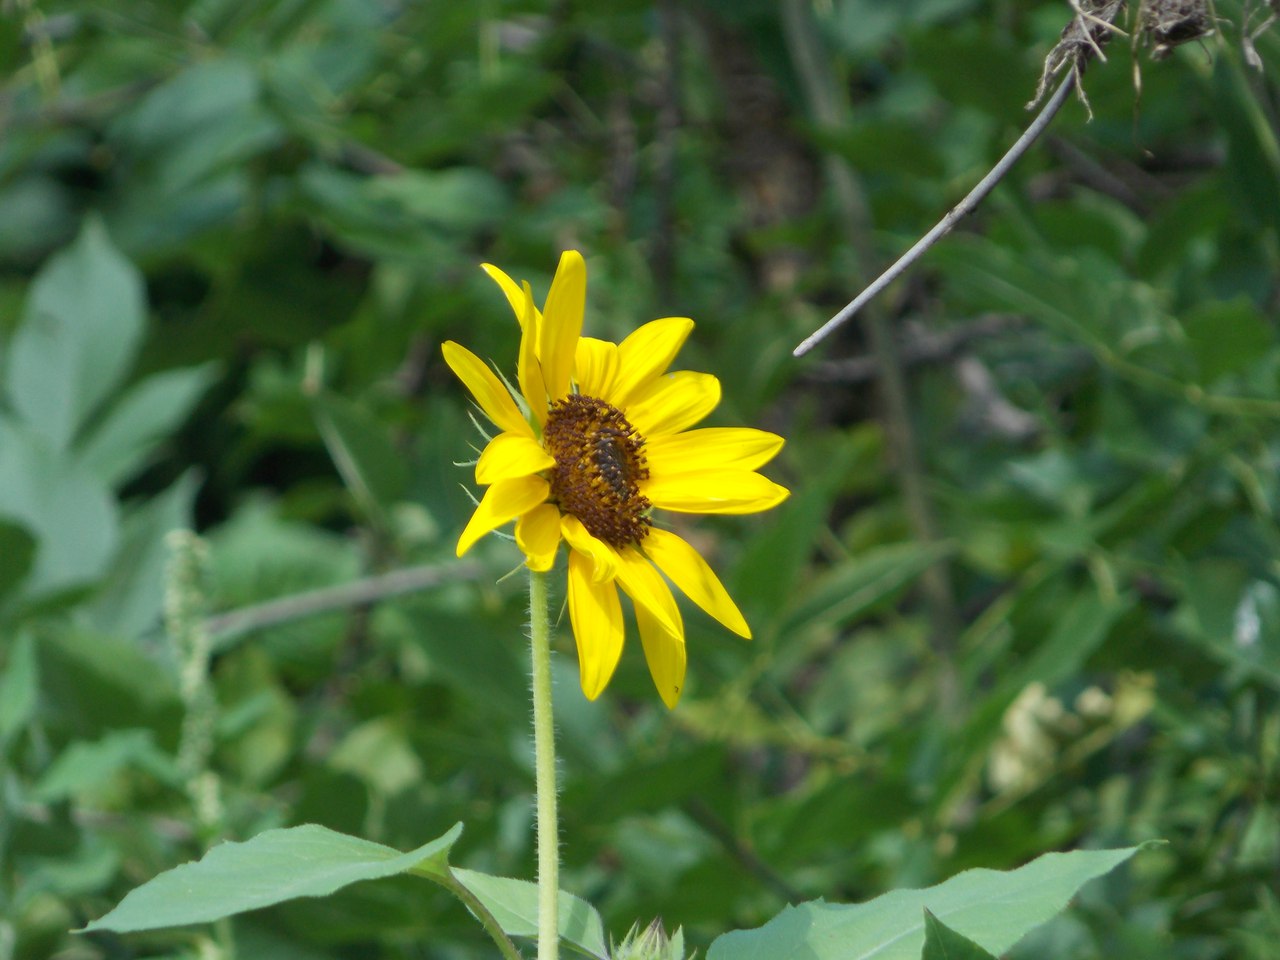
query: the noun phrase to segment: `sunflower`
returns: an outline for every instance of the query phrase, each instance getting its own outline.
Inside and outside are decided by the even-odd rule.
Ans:
[[[686,668],[685,634],[681,615],[664,575],[709,615],[740,636],[751,637],[745,619],[707,562],[681,536],[653,524],[653,509],[682,513],[740,514],[766,510],[785,500],[790,491],[754,471],[775,456],[785,441],[777,435],[750,428],[692,428],[718,405],[722,390],[712,374],[667,370],[694,326],[689,318],[664,318],[644,324],[618,344],[582,336],[587,267],[578,251],[564,252],[542,310],[537,309],[528,282],[519,285],[492,264],[482,267],[504,292],[522,329],[517,371],[518,395],[477,356],[456,342],[443,343],[444,358],[500,432],[488,441],[475,466],[475,481],[486,489],[456,546],[460,557],[481,537],[514,519],[516,542],[533,572],[550,571],[563,539],[568,551],[568,607],[579,656],[581,686],[587,698],[595,699],[612,678],[624,644],[624,622],[617,587],[630,597],[649,669],[663,702],[673,708],[682,690]]]

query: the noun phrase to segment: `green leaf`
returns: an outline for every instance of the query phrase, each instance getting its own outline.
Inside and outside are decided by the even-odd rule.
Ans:
[[[19,586],[29,573],[33,563],[36,550],[36,541],[24,526],[0,519],[0,598]]]
[[[373,203],[392,203],[412,220],[428,223],[447,229],[461,230],[476,229],[498,222],[507,213],[509,202],[503,183],[491,174],[479,168],[458,167],[432,171],[403,170],[391,175],[371,178],[367,183],[366,194]]]
[[[105,483],[114,488],[145,466],[156,447],[181,425],[197,401],[213,380],[216,372],[214,363],[195,367],[168,371],[151,376],[130,387],[111,408],[101,423],[97,425],[79,446],[79,458],[86,468]]]
[[[393,796],[420,782],[423,775],[422,764],[412,747],[402,725],[388,717],[378,717],[356,726],[328,753],[328,765],[338,771],[348,773],[364,782],[372,791],[387,796]]]
[[[964,872],[939,885],[921,890],[898,890],[858,905],[828,904],[820,900],[788,907],[759,929],[728,933],[713,941],[706,960],[783,960],[800,956],[813,960],[849,960],[856,957],[874,957],[878,960],[918,960],[925,942],[923,911],[927,909],[991,953],[1002,954],[1029,931],[1059,913],[1085,882],[1105,874],[1143,848],[1049,853],[1016,870],[1004,872],[981,869]]]
[[[71,246],[51,258],[33,281],[23,316],[6,358],[5,385],[16,412],[59,451],[67,448],[86,419],[123,379],[133,363],[143,329],[145,304],[142,275],[112,244],[101,224],[91,217]]]
[[[925,941],[921,960],[997,960],[994,956],[971,940],[952,930],[937,919],[935,915],[926,908],[924,912],[925,916]]]
[[[200,860],[164,872],[128,894],[115,909],[82,929],[129,932],[207,922],[303,897],[324,897],[352,883],[411,872],[442,877],[447,869],[447,854],[463,830],[459,823],[442,836],[408,853],[312,824],[267,831],[243,843],[229,842],[214,847]]]
[[[157,747],[149,729],[115,730],[96,742],[76,741],[64,750],[36,785],[34,795],[39,801],[48,802],[91,795],[107,787],[121,774],[131,769],[145,770],[171,786],[178,787],[184,780],[172,758]]]
[[[105,487],[64,454],[49,448],[45,438],[0,417],[0,516],[13,518],[27,529],[38,544],[33,567],[23,586],[25,595],[35,597],[81,585],[102,575],[112,556],[118,539],[117,507]]]
[[[456,867],[452,872],[455,878],[481,901],[509,936],[536,937],[538,930],[538,888],[536,884],[512,878],[498,877]],[[608,954],[602,920],[596,910],[584,900],[561,890],[559,901],[559,928],[561,939],[588,956],[606,958]]]
[[[34,714],[37,703],[37,694],[39,683],[38,666],[34,650],[34,643],[30,634],[24,633],[18,635],[10,650],[4,670],[0,677],[0,745],[5,744],[16,732],[24,727]]]
[[[1238,372],[1257,362],[1265,356],[1272,342],[1271,331],[1257,309],[1247,298],[1238,297],[1230,301],[1202,304],[1191,311],[1182,322],[1198,363],[1202,382],[1209,385],[1226,374]]]
[[[121,545],[110,568],[85,611],[97,628],[124,637],[136,637],[159,623],[165,590],[165,570],[170,554],[165,538],[172,530],[189,528],[193,525],[192,513],[199,480],[196,471],[189,471],[169,488],[145,502],[127,516],[123,524]]]

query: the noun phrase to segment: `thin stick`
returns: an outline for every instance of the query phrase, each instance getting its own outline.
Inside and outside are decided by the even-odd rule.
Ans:
[[[385,574],[306,592],[232,611],[208,618],[203,624],[215,651],[220,652],[231,646],[236,639],[248,633],[311,616],[372,604],[391,597],[432,587],[448,581],[469,579],[479,575],[479,565],[453,563],[445,565],[424,565],[401,569]]]
[[[1065,102],[1076,81],[1075,71],[1071,71],[1035,119],[1012,147],[967,196],[941,219],[937,225],[925,235],[851,302],[818,330],[802,342],[792,353],[796,358],[804,355],[852,317],[918,260],[927,250],[952,229],[959,220],[973,211],[1044,131]]]

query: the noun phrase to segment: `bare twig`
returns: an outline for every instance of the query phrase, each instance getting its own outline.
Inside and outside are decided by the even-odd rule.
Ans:
[[[406,568],[332,587],[323,588],[244,608],[208,618],[205,627],[215,651],[224,650],[245,634],[296,620],[345,609],[362,607],[404,594],[415,592],[447,582],[475,578],[481,571],[479,565],[471,563],[451,563],[447,565],[424,565]]]
[[[924,236],[844,308],[818,330],[802,342],[792,353],[798,357],[804,355],[852,317],[910,267],[932,246],[952,229],[957,222],[975,209],[1046,129],[1078,81],[1073,71],[1066,77],[1035,119],[1014,145],[964,199],[950,211]]]

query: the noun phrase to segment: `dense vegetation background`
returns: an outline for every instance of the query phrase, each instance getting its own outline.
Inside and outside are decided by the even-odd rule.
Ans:
[[[206,929],[131,936],[69,934],[142,881],[225,838],[311,821],[408,849],[465,820],[457,861],[499,874],[532,876],[523,594],[513,547],[491,537],[463,564],[452,547],[470,508],[468,404],[438,353],[449,337],[514,371],[515,331],[506,303],[476,265],[489,259],[544,292],[561,248],[588,254],[590,333],[615,339],[654,316],[691,315],[699,324],[681,363],[722,377],[726,400],[714,423],[762,425],[790,438],[771,474],[795,492],[774,514],[689,526],[757,630],[746,644],[691,611],[689,688],[676,712],[661,707],[634,643],[606,695],[584,702],[567,629],[558,666],[566,887],[599,905],[616,934],[658,914],[697,945],[807,898],[855,901],[978,866],[1010,868],[1045,850],[1169,840],[1086,891],[1074,909],[1014,951],[1015,958],[1274,958],[1280,942],[1280,431],[1280,123],[1280,29],[1256,35],[1261,71],[1247,65],[1241,40],[1267,19],[1262,4],[1217,3],[1217,35],[1156,62],[1118,39],[1084,77],[1094,121],[1076,101],[984,207],[857,323],[800,362],[789,351],[975,183],[1024,126],[1043,59],[1071,14],[1060,0],[856,0],[446,4],[359,0],[198,0],[188,3],[9,0],[0,24],[0,958],[215,957],[233,941],[241,958],[481,957],[490,950],[453,900],[402,879],[371,883]],[[214,648],[211,690],[182,683],[182,644],[205,613]],[[359,596],[317,616],[251,605],[355,582]],[[403,569],[414,592],[394,594],[384,576]],[[206,547],[166,535],[193,527]]]

